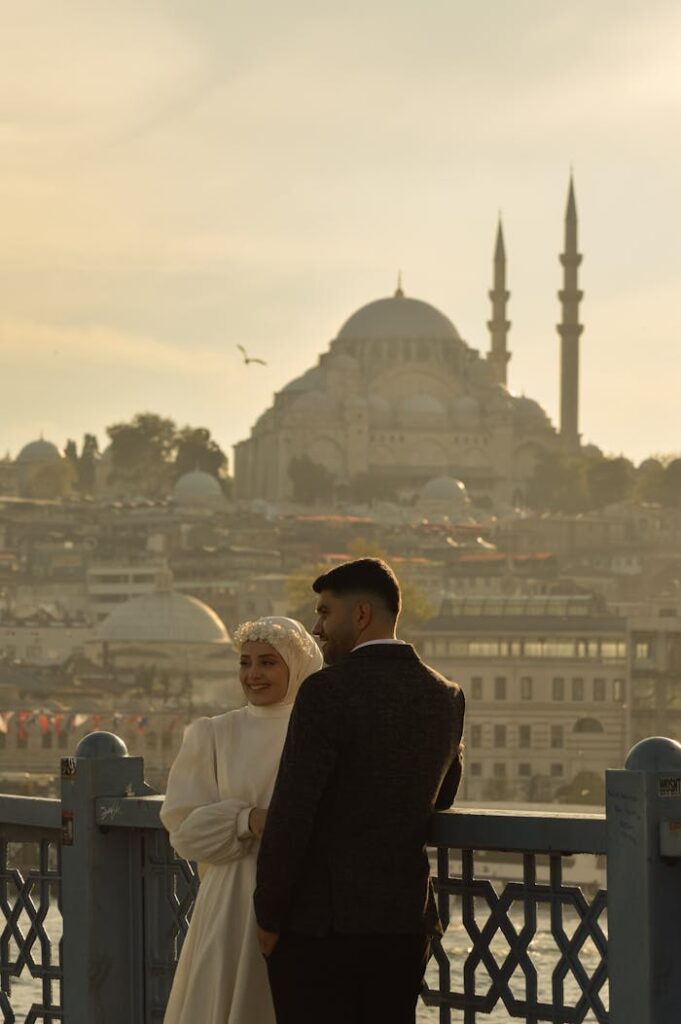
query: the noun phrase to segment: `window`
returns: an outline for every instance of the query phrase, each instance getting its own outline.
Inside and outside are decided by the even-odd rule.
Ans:
[[[638,641],[635,646],[635,660],[648,660],[651,656],[651,644],[647,641]]]
[[[493,773],[494,777],[499,778],[505,778],[507,773],[507,767],[506,762],[495,762],[493,766]]]
[[[495,748],[502,748],[506,747],[506,742],[507,734],[506,725],[494,725],[494,744]]]
[[[593,681],[593,701],[605,701],[606,697],[606,680],[603,678],[595,678]]]
[[[521,777],[531,777],[531,765],[528,763],[518,763],[518,775]]]
[[[563,747],[563,727],[560,725],[552,725],[550,732],[550,745],[552,749],[561,748]]]
[[[478,676],[471,677],[471,698],[474,700],[483,700],[483,678]]]
[[[552,763],[550,769],[550,773],[551,777],[563,777],[563,763]]]
[[[470,746],[476,748],[482,746],[482,727],[478,724],[473,724],[470,729]]]
[[[584,701],[584,679],[580,677],[572,678],[572,701]]]
[[[473,761],[468,765],[468,769],[471,777],[478,777],[482,776],[482,766],[481,762]]]
[[[577,720],[573,727],[573,733],[603,733],[604,730],[601,722],[593,718],[582,718]]]
[[[499,643],[494,641],[470,641],[469,644],[468,652],[471,657],[499,657]]]
[[[618,702],[622,702],[624,698],[624,679],[614,679],[613,682],[613,697],[614,701]]]
[[[554,677],[552,681],[552,699],[555,701],[564,701],[564,678],[560,677]]]
[[[626,643],[622,642],[603,641],[601,644],[601,655],[604,659],[621,658],[626,658]]]
[[[495,677],[494,684],[494,690],[495,700],[506,700],[506,684],[507,682],[506,677]]]
[[[521,748],[529,748],[531,745],[531,726],[525,724],[518,727],[518,746]]]
[[[520,690],[521,700],[527,701],[532,700],[533,692],[533,682],[532,677],[520,677]]]

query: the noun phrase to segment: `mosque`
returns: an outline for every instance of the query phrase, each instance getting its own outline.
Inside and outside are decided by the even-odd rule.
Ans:
[[[445,314],[422,300],[406,296],[399,281],[394,295],[368,303],[349,317],[316,365],[284,387],[254,425],[250,437],[235,446],[235,498],[280,504],[292,501],[293,486],[289,470],[293,459],[306,458],[325,467],[334,479],[334,486],[349,487],[360,477],[383,481],[400,500],[417,500],[419,496],[446,501],[461,493],[461,483],[473,500],[504,504],[520,502],[540,453],[561,449],[579,449],[578,414],[579,307],[577,217],[573,182],[571,178],[565,220],[565,247],[560,259],[563,269],[563,287],[558,294],[563,312],[557,329],[561,340],[561,424],[558,432],[540,405],[530,398],[514,396],[507,390],[508,339],[506,259],[501,222],[498,229],[494,258],[489,350],[483,355],[468,345]]]

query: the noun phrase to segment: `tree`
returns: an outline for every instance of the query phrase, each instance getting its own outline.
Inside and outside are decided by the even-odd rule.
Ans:
[[[293,497],[295,502],[306,505],[311,505],[315,503],[321,498],[333,496],[335,477],[326,467],[313,461],[306,455],[293,458],[289,465],[288,474],[293,486]]]
[[[374,501],[396,501],[397,498],[394,483],[380,476],[368,472],[357,475],[351,482],[349,488],[349,497],[352,501],[368,505]]]
[[[99,452],[98,442],[96,436],[87,432],[84,436],[80,457],[78,463],[78,486],[80,491],[84,493],[91,493],[95,490],[96,476],[96,459]]]
[[[634,487],[635,473],[633,465],[628,459],[621,457],[611,458],[589,458],[584,464],[585,481],[589,508],[599,508],[622,501],[631,496]]]
[[[169,492],[172,476],[172,459],[175,452],[177,427],[172,420],[150,413],[142,413],[134,416],[130,423],[118,423],[107,428],[107,433],[111,440],[111,449],[114,479],[141,494],[158,497]]]
[[[177,434],[176,439],[175,474],[177,478],[187,473],[197,469],[210,474],[220,481],[227,476],[228,458],[206,428],[193,428],[188,426],[181,429]]]
[[[543,453],[538,457],[533,476],[528,484],[526,498],[528,505],[532,508],[551,511],[574,512],[584,511],[588,505],[588,500],[582,467],[582,459],[578,456],[573,456],[561,451]]]

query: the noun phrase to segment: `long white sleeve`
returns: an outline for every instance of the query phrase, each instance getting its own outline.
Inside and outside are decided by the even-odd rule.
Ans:
[[[246,802],[235,799],[220,799],[216,774],[216,752],[213,728],[210,719],[202,718],[193,723],[186,731],[182,746],[170,770],[165,798],[160,814],[162,822],[169,833],[171,845],[181,857],[213,865],[224,864],[242,857],[250,852],[255,840],[244,828],[249,808]]]

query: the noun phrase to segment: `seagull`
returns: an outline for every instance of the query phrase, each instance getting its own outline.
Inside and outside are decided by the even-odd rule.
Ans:
[[[237,343],[237,347],[243,355],[244,362],[247,366],[252,363],[256,363],[261,365],[266,366],[267,364],[263,359],[254,357],[250,357],[245,349],[242,345],[238,344]]]

